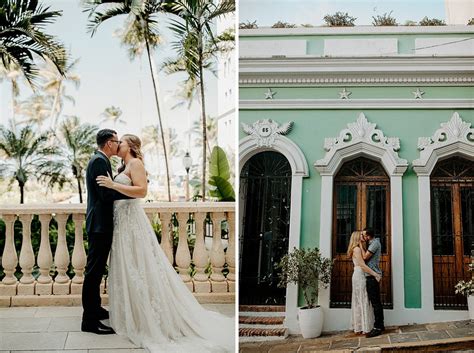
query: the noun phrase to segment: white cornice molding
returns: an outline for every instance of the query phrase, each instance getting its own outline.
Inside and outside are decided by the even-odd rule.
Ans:
[[[387,109],[467,109],[474,108],[474,101],[470,99],[417,99],[411,98],[411,99],[342,99],[298,99],[250,100],[240,99],[239,106],[239,110],[274,110],[289,109],[294,110],[317,109],[378,109],[382,108]]]
[[[472,84],[474,80],[474,57],[426,57],[422,58],[413,56],[400,57],[372,58],[365,57],[353,58],[326,58],[309,56],[307,57],[275,58],[262,58],[240,59],[240,67],[239,82],[241,86],[272,85],[328,85],[343,84],[366,85],[381,84],[386,85],[423,83],[434,85]]]
[[[239,29],[239,38],[254,37],[259,37],[263,36],[267,37],[292,36],[336,35],[355,35],[370,34],[374,35],[395,34],[467,34],[474,33],[474,26],[455,25],[457,26],[396,26],[392,27],[387,26],[383,27],[365,26],[343,27],[322,27],[300,28],[286,28],[276,29],[268,27],[263,27],[256,29]]]
[[[400,148],[400,142],[398,137],[386,137],[382,131],[376,128],[376,124],[368,122],[364,113],[360,113],[356,122],[347,124],[347,127],[340,132],[338,137],[325,139],[324,148],[327,152],[324,158],[315,162],[314,166],[321,175],[335,175],[339,167],[346,159],[355,157],[359,155],[368,155],[380,160],[389,175],[403,175],[407,168],[408,164],[406,160],[399,157],[397,152]]]
[[[467,70],[474,71],[474,65],[471,57],[448,56],[438,57],[423,57],[411,55],[404,55],[380,57],[325,57],[310,55],[294,57],[239,58],[239,74],[243,73],[280,72],[325,72],[329,73],[334,72],[357,72],[365,70],[369,70],[372,72],[384,72],[389,68],[394,69],[398,72],[414,71],[415,72],[434,72],[451,69],[460,72]]]
[[[451,155],[458,154],[462,154],[474,160],[474,128],[471,128],[471,123],[465,122],[460,118],[459,114],[455,111],[449,121],[441,124],[441,128],[436,131],[432,137],[420,137],[418,141],[418,148],[420,151],[420,157],[413,161],[413,168],[418,176],[429,176],[437,162],[441,158]]]

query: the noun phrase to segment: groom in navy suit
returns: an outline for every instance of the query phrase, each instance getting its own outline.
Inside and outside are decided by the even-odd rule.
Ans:
[[[105,270],[112,243],[113,227],[113,201],[121,199],[129,199],[129,197],[109,188],[99,186],[96,181],[97,175],[113,175],[109,158],[117,153],[120,142],[115,131],[110,129],[103,129],[98,132],[96,138],[98,149],[89,162],[86,173],[87,197],[86,229],[87,233],[89,249],[82,292],[83,313],[81,331],[99,334],[115,334],[114,330],[99,321],[110,318],[108,311],[101,307],[100,286]]]

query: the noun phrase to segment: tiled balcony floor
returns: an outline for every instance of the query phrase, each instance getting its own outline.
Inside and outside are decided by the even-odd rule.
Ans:
[[[11,352],[49,352],[88,353],[113,353],[144,352],[146,351],[136,346],[126,338],[116,335],[98,335],[80,332],[82,307],[14,307],[12,308],[0,308],[0,353]],[[231,317],[235,316],[235,304],[203,304],[207,309],[217,311]]]

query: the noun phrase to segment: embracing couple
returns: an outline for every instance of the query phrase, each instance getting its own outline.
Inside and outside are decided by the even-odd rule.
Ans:
[[[351,327],[356,334],[366,334],[366,337],[373,337],[381,335],[384,330],[384,322],[383,309],[380,296],[380,281],[382,277],[382,272],[379,266],[381,254],[381,244],[379,239],[374,237],[374,233],[372,229],[367,228],[363,231],[356,231],[352,233],[347,251],[347,255],[352,259],[354,266],[354,270],[352,278],[351,324]]]
[[[119,140],[115,131],[105,128],[97,133],[98,149],[88,164],[86,178],[88,194],[86,224],[89,248],[82,295],[83,314],[81,330],[98,334],[117,334],[126,336],[134,343],[152,352],[234,352],[234,319],[204,309],[196,300],[175,270],[162,250],[150,222],[143,209],[139,199],[147,195],[147,178],[140,140],[137,136],[126,134]],[[100,286],[110,252],[108,276],[109,311],[101,307]],[[123,161],[114,180],[109,157],[118,155]],[[100,321],[110,319],[110,327]]]

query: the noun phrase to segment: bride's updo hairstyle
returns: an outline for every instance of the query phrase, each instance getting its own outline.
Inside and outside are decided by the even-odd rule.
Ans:
[[[141,141],[139,137],[135,135],[131,134],[126,134],[121,137],[128,142],[127,143],[130,149],[130,152],[134,158],[138,158],[139,159],[144,163],[144,158],[143,154],[141,150]],[[125,169],[125,165],[122,160],[122,164],[118,170],[119,174],[120,173]]]

